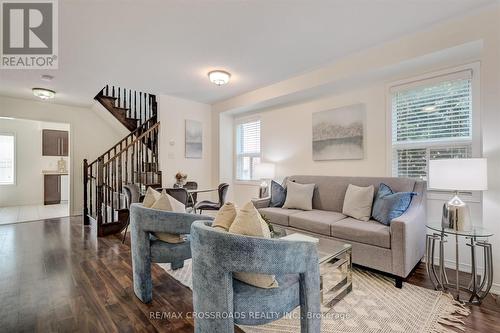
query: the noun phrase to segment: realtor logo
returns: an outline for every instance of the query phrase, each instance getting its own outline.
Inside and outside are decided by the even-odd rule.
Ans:
[[[2,17],[1,34],[2,40],[1,59],[0,68],[5,69],[57,69],[57,44],[58,40],[57,31],[57,0],[33,0],[29,1],[11,0],[1,0],[1,19]]]

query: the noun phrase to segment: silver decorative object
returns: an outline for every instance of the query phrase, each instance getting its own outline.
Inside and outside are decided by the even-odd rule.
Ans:
[[[469,208],[466,203],[461,200],[458,196],[458,192],[455,192],[455,195],[447,202],[443,205],[442,220],[442,228],[448,228],[460,231],[470,230],[472,228],[470,216],[470,212]]]

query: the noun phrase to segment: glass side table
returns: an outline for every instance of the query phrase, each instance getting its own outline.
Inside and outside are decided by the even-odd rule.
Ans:
[[[492,285],[493,279],[492,246],[486,239],[494,234],[481,227],[473,227],[472,230],[464,231],[459,231],[452,229],[442,227],[440,223],[431,222],[426,225],[432,232],[432,234],[428,234],[426,240],[426,266],[428,275],[433,285],[436,290],[455,290],[456,294],[455,299],[460,301],[460,291],[464,292],[469,295],[467,302],[474,304],[480,304],[482,300],[488,293]],[[458,241],[459,237],[465,237],[467,241],[467,246],[470,247],[471,261],[471,279],[468,286],[461,285],[459,279],[459,248]],[[447,241],[448,236],[455,237],[456,265],[455,267],[456,279],[455,285],[450,283],[445,269],[444,260],[445,251],[444,245]],[[477,266],[477,252],[478,248],[482,248],[484,259],[484,274],[478,277]],[[438,262],[436,266],[435,259],[435,251],[436,243],[439,243]]]

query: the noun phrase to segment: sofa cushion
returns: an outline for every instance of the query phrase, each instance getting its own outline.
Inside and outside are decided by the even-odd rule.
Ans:
[[[185,205],[166,193],[165,189],[163,189],[158,198],[152,205],[150,208],[159,210],[168,211],[179,213],[185,213]],[[157,232],[153,234],[160,240],[169,243],[175,244],[184,242],[184,237],[178,234],[167,233],[163,232]]]
[[[270,230],[266,222],[264,221],[252,202],[247,202],[238,212],[233,222],[229,228],[229,233],[256,237],[271,238]],[[277,288],[278,284],[274,275],[269,275],[250,272],[233,272],[233,277],[241,281],[254,286],[262,288]]]
[[[312,206],[313,209],[341,212],[343,207],[344,199],[347,188],[349,184],[364,187],[373,185],[376,193],[381,182],[391,187],[394,192],[409,192],[414,191],[415,183],[415,179],[391,177],[352,177],[309,175],[295,175],[289,177],[288,180],[303,184],[316,184],[313,197]]]
[[[414,192],[398,192],[394,193],[390,187],[382,183],[379,187],[373,207],[373,214],[372,212],[373,219],[386,225],[389,225],[392,220],[404,214],[409,207],[411,203],[413,196],[418,194]]]
[[[373,220],[366,221],[362,221],[352,218],[346,218],[332,224],[331,225],[331,236],[342,239],[386,248],[390,248],[390,228]]]
[[[312,210],[290,215],[289,220],[290,226],[299,229],[328,236],[331,236],[331,225],[336,222],[347,217],[340,213],[336,212],[317,210]]]
[[[282,207],[286,199],[286,187],[280,184],[273,180],[272,179],[270,187],[271,189],[270,207]]]
[[[161,194],[161,193],[157,191],[150,187],[148,187],[148,188],[145,195],[143,202],[144,207],[149,208],[160,198]]]
[[[226,202],[219,210],[216,215],[211,226],[220,230],[228,231],[230,227],[235,219],[237,214],[236,207],[232,202]]]
[[[287,181],[286,190],[286,199],[284,203],[283,208],[294,209],[299,209],[308,211],[312,209],[312,201],[315,184],[301,184],[293,182]]]
[[[350,184],[349,184],[346,192],[344,200],[342,213],[348,216],[364,221],[368,221],[371,216],[373,200],[374,190],[374,186],[362,187]]]
[[[302,212],[304,211],[300,210],[294,209],[289,209],[270,207],[266,207],[268,208],[264,208],[258,209],[262,216],[263,215],[270,220],[270,222],[274,224],[278,224],[284,226],[289,226],[289,216]]]

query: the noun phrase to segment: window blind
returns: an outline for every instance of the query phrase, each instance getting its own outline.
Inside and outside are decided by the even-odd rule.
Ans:
[[[472,149],[471,145],[464,145],[466,146],[447,147],[419,148],[396,149],[394,159],[393,157],[394,164],[393,168],[396,172],[394,173],[399,177],[404,177],[425,179],[427,174],[427,168],[428,160],[437,159],[462,158],[468,158],[472,157]]]
[[[422,149],[402,149],[396,150],[395,162],[396,174],[398,177],[421,178],[426,175],[426,165],[427,167],[426,149],[424,148]]]
[[[236,130],[236,180],[254,180],[254,169],[256,164],[260,163],[260,151],[261,145],[260,141],[261,137],[260,132],[260,120],[254,120],[237,123]]]
[[[14,184],[14,169],[15,165],[14,140],[14,135],[10,134],[0,134],[0,184]]]
[[[445,81],[437,84],[399,91],[394,93],[392,98],[393,110],[393,142],[413,142],[423,140],[435,140],[455,138],[471,138],[472,108],[471,79],[460,79],[451,81]]]
[[[465,158],[472,157],[472,71],[463,71],[445,76],[437,77],[427,80],[414,82],[404,86],[395,87],[391,89],[392,97],[392,122],[393,176],[426,179],[428,161],[432,159]]]
[[[260,154],[260,121],[253,121],[251,122],[242,123],[237,126],[237,148],[239,154]]]

